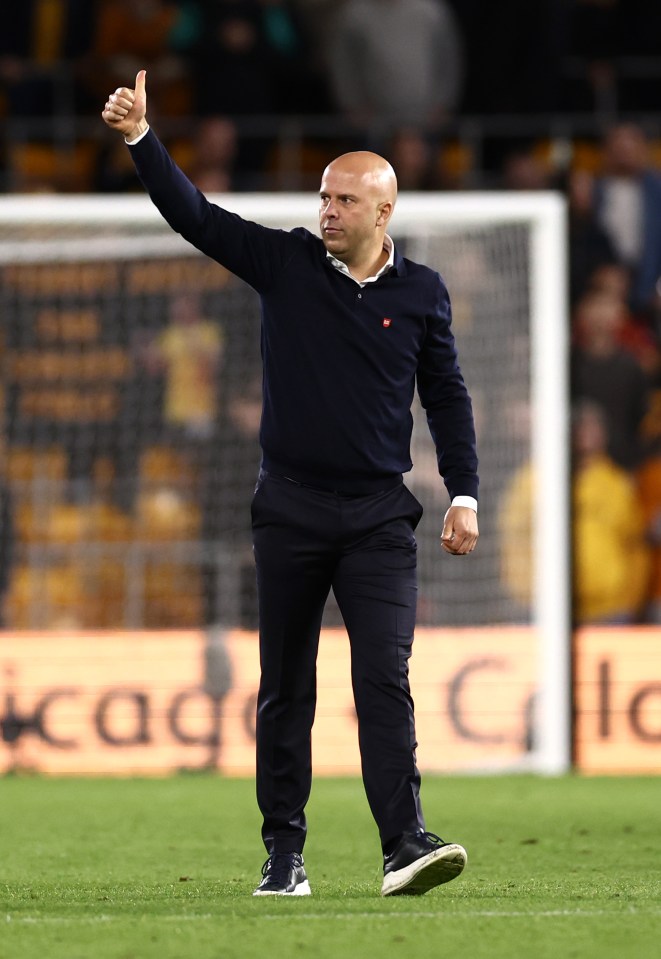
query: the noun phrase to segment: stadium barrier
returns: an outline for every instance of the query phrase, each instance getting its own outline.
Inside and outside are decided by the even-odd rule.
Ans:
[[[235,631],[208,637],[199,631],[94,632],[1,634],[0,640],[0,771],[57,774],[153,775],[209,769],[231,776],[251,776],[254,771],[254,719],[258,672],[257,635]],[[527,771],[534,746],[534,686],[536,645],[530,627],[507,627],[456,629],[419,629],[410,670],[420,744],[418,759],[423,772]],[[656,773],[661,771],[661,655],[656,628],[580,630],[575,641],[575,768],[585,773]],[[313,760],[316,775],[359,774],[356,722],[350,684],[348,640],[342,630],[324,630],[319,653],[319,701],[313,736]]]
[[[578,632],[575,645],[575,763],[579,770],[592,773],[628,773],[657,774],[661,772],[661,646],[658,626],[628,628],[585,628]]]

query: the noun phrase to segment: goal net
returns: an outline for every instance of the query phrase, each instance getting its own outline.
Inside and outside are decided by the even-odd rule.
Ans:
[[[257,437],[260,403],[259,306],[254,291],[174,235],[145,197],[7,197],[0,202],[3,484],[10,500],[13,531],[5,621],[11,629],[93,628],[256,627],[256,612],[248,509],[259,462]],[[441,552],[438,539],[447,500],[422,410],[414,407],[413,470],[407,480],[426,510],[418,530],[420,626],[463,631],[507,627],[531,637],[536,667],[531,750],[538,768],[563,769],[568,759],[568,587],[567,550],[566,337],[563,206],[555,194],[401,194],[391,228],[399,251],[440,271],[449,287],[461,364],[475,407],[480,463],[480,544],[473,555],[457,559]],[[278,227],[306,226],[316,232],[316,198],[308,195],[235,195],[226,205],[247,218]],[[326,626],[342,624],[332,598],[326,612]]]

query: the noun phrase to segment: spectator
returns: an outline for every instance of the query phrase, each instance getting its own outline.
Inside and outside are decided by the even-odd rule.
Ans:
[[[627,624],[638,621],[648,588],[650,556],[645,537],[645,525],[642,507],[633,478],[609,457],[606,419],[598,405],[590,402],[577,403],[573,417],[572,432],[574,458],[572,487],[573,497],[574,571],[575,617],[577,624]]]
[[[626,267],[615,261],[598,265],[588,276],[585,293],[596,292],[611,296],[619,300],[624,304],[628,303],[631,280],[630,274]]]
[[[568,204],[568,238],[570,303],[573,307],[587,290],[589,284],[597,269],[603,266],[618,266],[618,259],[613,243],[596,216],[594,200],[594,177],[586,170],[570,170],[567,176],[565,186]],[[628,292],[628,276],[626,280]]]
[[[197,296],[192,293],[182,292],[171,297],[166,325],[157,330],[145,329],[133,331],[132,346],[133,376],[127,384],[117,432],[116,464],[117,482],[115,498],[118,506],[130,513],[135,503],[137,473],[140,455],[148,445],[162,443],[183,451],[190,463],[200,487],[204,485],[204,472],[208,458],[208,446],[216,423],[218,374],[224,350],[223,335],[218,325],[204,316]]]
[[[424,133],[434,133],[456,113],[461,97],[464,68],[462,39],[452,8],[442,0],[356,0],[342,8],[337,17],[329,62],[332,92],[337,109],[353,123],[360,135],[366,136],[376,146],[403,125],[414,126]]]
[[[393,134],[388,151],[389,158],[397,174],[399,190],[428,190],[440,188],[436,159],[437,153],[426,138],[415,127],[399,127]]]
[[[574,314],[574,341],[571,354],[571,388],[574,399],[589,399],[601,406],[606,416],[609,454],[618,465],[633,470],[640,460],[641,450],[640,428],[648,406],[649,386],[645,373],[634,355],[621,348],[620,341],[627,315],[626,305],[619,299],[607,293],[587,293],[577,304]]]
[[[229,192],[237,186],[236,162],[238,147],[238,137],[235,122],[229,118],[220,116],[209,116],[200,119],[192,144],[192,151],[189,161],[182,165],[194,184],[204,193]]]
[[[162,371],[165,377],[164,412],[164,428],[176,446],[180,442],[184,445],[205,443],[211,437],[217,410],[216,391],[217,373],[222,356],[223,336],[217,324],[203,315],[198,299],[193,293],[182,293],[173,297],[169,309],[169,320],[167,326],[155,338],[148,349],[154,369]]]
[[[577,623],[630,623],[640,618],[648,586],[650,553],[646,543],[642,500],[638,495],[633,477],[611,459],[607,452],[608,441],[605,414],[597,404],[588,400],[579,400],[575,406],[572,419],[573,468],[572,475],[575,619]],[[500,500],[498,514],[502,584],[507,596],[514,602],[518,619],[529,621],[535,572],[531,561],[534,520],[535,475],[532,463],[526,460],[513,472]],[[521,409],[521,426],[526,424],[526,412]]]
[[[218,115],[241,117],[252,115],[266,115],[277,107],[274,91],[274,77],[266,40],[262,30],[261,11],[258,0],[222,0],[222,2],[208,3],[203,8],[203,26],[194,62],[195,82],[195,109],[201,116]]]
[[[535,151],[534,147],[518,147],[508,152],[505,156],[503,162],[501,185],[503,189],[515,191],[535,191],[551,189],[552,179],[551,171],[548,165]]]
[[[227,116],[264,116],[273,111],[280,113],[297,113],[313,107],[318,113],[318,105],[309,99],[313,90],[317,88],[306,61],[307,34],[305,24],[292,0],[209,0],[201,3],[202,20],[193,66],[196,79],[196,109],[203,115],[220,113]]]
[[[620,300],[624,313],[624,318],[618,338],[621,347],[635,356],[647,376],[650,386],[661,385],[659,377],[661,362],[659,345],[647,322],[631,311],[628,306],[631,280],[629,272],[625,267],[617,263],[604,263],[596,268],[589,277],[588,291],[606,294]]]
[[[203,6],[204,17],[200,40],[195,52],[193,67],[195,112],[202,117],[221,115],[233,119],[240,118],[237,169],[241,170],[245,189],[262,188],[264,172],[273,140],[273,131],[261,129],[263,125],[246,130],[246,122],[252,117],[264,118],[280,109],[273,58],[263,29],[262,10],[257,0],[224,0]]]
[[[650,316],[659,298],[657,284],[661,275],[661,173],[651,167],[647,138],[642,128],[633,123],[617,124],[609,130],[604,141],[604,170],[596,181],[595,200],[598,219],[611,240],[619,260],[631,270],[632,282],[630,297],[632,308],[637,312],[641,311]]]

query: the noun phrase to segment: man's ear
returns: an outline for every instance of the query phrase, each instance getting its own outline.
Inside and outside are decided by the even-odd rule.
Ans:
[[[383,226],[387,224],[391,217],[394,205],[391,201],[387,201],[381,204],[380,204],[378,208],[376,226]]]

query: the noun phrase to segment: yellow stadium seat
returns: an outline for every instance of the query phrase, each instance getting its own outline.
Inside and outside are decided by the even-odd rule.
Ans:
[[[443,145],[438,154],[438,170],[442,182],[449,188],[460,188],[466,184],[466,180],[474,168],[475,159],[472,147],[457,141],[449,141]]]
[[[160,486],[142,493],[138,496],[136,515],[136,533],[139,539],[150,541],[194,540],[199,534],[201,520],[199,508],[184,496],[176,489],[169,486]]]
[[[185,453],[167,446],[152,446],[144,450],[140,458],[139,474],[143,485],[160,484],[168,484],[174,487],[192,489],[195,481],[194,471]]]
[[[145,627],[150,628],[198,628],[202,618],[202,590],[199,570],[190,564],[171,562],[150,562],[145,567]]]
[[[90,188],[97,147],[93,141],[81,141],[69,147],[64,148],[50,144],[33,142],[15,143],[9,147],[8,157],[9,181],[13,192],[48,192],[53,191],[84,192]]]
[[[575,140],[573,144],[572,155],[572,168],[578,170],[596,174],[600,171],[602,163],[602,151],[599,144],[589,141],[579,140]]]
[[[22,565],[16,568],[11,580],[7,603],[9,625],[14,629],[46,628],[79,628],[83,627],[84,588],[80,569],[75,564],[65,563],[44,569]]]
[[[45,449],[37,449],[22,446],[18,447],[10,447],[6,454],[6,475],[9,483],[28,483],[38,479],[63,481],[67,471],[67,457],[65,451],[58,447],[52,447]]]

